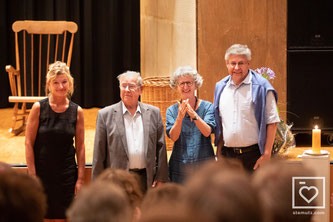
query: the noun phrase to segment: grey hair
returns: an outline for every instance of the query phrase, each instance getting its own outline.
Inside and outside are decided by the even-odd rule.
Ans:
[[[137,86],[141,88],[143,83],[142,77],[141,76],[139,72],[131,71],[127,71],[117,76],[117,78],[119,81],[120,82],[122,78],[127,77],[136,77],[137,79]]]
[[[186,76],[191,76],[195,82],[196,88],[200,88],[202,86],[203,80],[202,76],[198,73],[196,69],[194,69],[190,66],[180,66],[182,67],[178,67],[171,77],[170,80],[170,86],[171,88],[175,88],[177,86],[179,78]]]
[[[227,61],[228,60],[230,55],[241,55],[246,56],[247,60],[250,61],[251,61],[251,51],[248,47],[247,45],[235,44],[231,46],[227,49],[225,56],[225,60]]]

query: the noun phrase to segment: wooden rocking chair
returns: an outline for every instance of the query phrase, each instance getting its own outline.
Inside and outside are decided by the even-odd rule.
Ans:
[[[77,24],[73,22],[61,21],[25,21],[17,21],[13,23],[12,28],[15,34],[15,47],[16,67],[9,65],[6,66],[6,71],[8,72],[11,91],[12,96],[9,96],[9,102],[14,103],[12,122],[12,126],[9,131],[16,135],[23,131],[25,127],[27,117],[29,114],[29,108],[27,104],[36,102],[46,97],[45,84],[45,79],[48,69],[49,64],[58,61],[66,62],[70,67],[73,48],[74,36],[78,29]],[[15,126],[17,121],[22,121],[21,125],[16,129]],[[23,61],[23,67],[20,62],[20,61]]]

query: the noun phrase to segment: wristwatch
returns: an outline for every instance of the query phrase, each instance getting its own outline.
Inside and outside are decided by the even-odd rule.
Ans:
[[[194,118],[191,120],[198,120],[198,115],[196,114]]]

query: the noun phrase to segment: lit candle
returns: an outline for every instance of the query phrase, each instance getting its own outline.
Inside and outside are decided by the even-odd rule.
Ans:
[[[312,130],[312,149],[313,153],[318,154],[320,154],[321,146],[321,130],[317,128],[319,127],[316,124],[315,129]]]

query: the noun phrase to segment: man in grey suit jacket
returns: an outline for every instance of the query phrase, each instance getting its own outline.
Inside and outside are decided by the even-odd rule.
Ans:
[[[142,80],[140,73],[128,71],[118,76],[120,84],[120,91],[121,101],[117,103],[102,109],[98,112],[96,127],[93,158],[92,175],[92,179],[95,179],[104,169],[109,167],[113,169],[123,169],[135,172],[141,177],[143,189],[145,190],[150,187],[155,185],[160,182],[166,182],[168,179],[168,174],[167,159],[163,124],[160,111],[157,107],[139,102],[139,97],[142,91]]]

